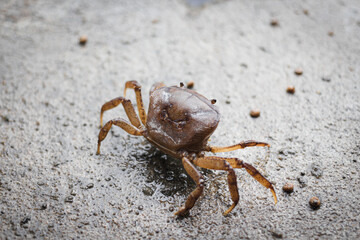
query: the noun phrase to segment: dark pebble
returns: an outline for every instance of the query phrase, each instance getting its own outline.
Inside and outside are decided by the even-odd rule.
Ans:
[[[328,77],[322,77],[322,81],[329,82],[332,80]]]
[[[88,40],[86,36],[81,36],[79,39],[79,44],[83,46],[85,46],[87,42],[87,40]]]
[[[94,184],[93,183],[89,183],[86,187],[88,189],[90,189],[94,187]]]
[[[295,69],[294,73],[299,76],[303,74],[303,70],[300,68],[296,68],[298,69]]]
[[[65,198],[65,202],[70,203],[72,203],[74,198],[73,196],[68,196]]]
[[[20,225],[24,225],[30,221],[32,219],[28,216],[24,217],[20,222]]]
[[[143,206],[141,204],[139,207],[138,205],[138,210],[142,211],[143,210]]]
[[[280,24],[279,23],[277,19],[274,19],[270,21],[270,25],[274,27],[276,27]]]
[[[190,89],[192,89],[194,86],[194,81],[189,81],[187,84],[187,88]]]
[[[42,203],[44,204],[41,204],[40,208],[41,210],[45,210],[47,208],[47,204],[46,203]]]
[[[291,183],[286,183],[283,187],[283,191],[287,193],[292,193],[294,189],[294,185]]]
[[[286,92],[290,94],[294,94],[295,92],[295,87],[293,86],[288,86],[286,90]]]
[[[172,206],[170,206],[169,209],[170,212],[173,212],[174,211],[174,207]]]
[[[260,111],[258,110],[251,110],[250,112],[250,116],[253,118],[258,118],[260,115]]]
[[[309,203],[311,207],[311,208],[315,209],[319,209],[321,204],[320,199],[317,197],[312,197],[309,202]]]
[[[272,236],[276,238],[283,238],[283,234],[278,230],[271,230]]]

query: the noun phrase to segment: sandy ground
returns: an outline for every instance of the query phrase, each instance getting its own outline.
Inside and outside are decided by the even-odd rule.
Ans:
[[[0,4],[0,239],[44,238],[51,239],[269,239],[360,239],[360,191],[359,187],[360,125],[360,0],[300,1],[180,1],[74,1],[2,0]],[[206,181],[204,193],[186,218],[178,219],[173,214],[184,202],[195,185],[185,172],[179,160],[170,158],[158,151],[142,138],[131,136],[115,127],[102,144],[102,155],[95,155],[99,125],[99,112],[103,103],[122,94],[125,81],[137,79],[142,85],[144,100],[148,105],[148,91],[153,83],[159,81],[172,85],[194,81],[196,90],[210,99],[215,98],[222,115],[221,121],[210,142],[215,145],[227,145],[249,139],[270,142],[270,154],[263,148],[251,148],[217,155],[238,157],[252,164],[274,184],[279,201],[275,206],[270,193],[242,169],[236,171],[240,195],[239,205],[226,218],[222,214],[231,204],[226,172],[201,169]],[[122,107],[105,113],[105,121],[119,116],[126,117]],[[320,198],[321,206],[316,211],[308,205],[312,196]],[[294,193],[283,193],[282,186],[288,182],[294,184]],[[248,116],[251,109],[260,109],[260,117],[255,119]],[[88,39],[86,46],[79,46],[78,40],[84,34]],[[295,94],[286,93],[287,86],[295,86]],[[298,68],[303,70],[302,76],[293,72]],[[134,93],[127,94],[135,102]]]

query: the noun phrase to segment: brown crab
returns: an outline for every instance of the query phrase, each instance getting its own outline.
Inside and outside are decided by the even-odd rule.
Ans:
[[[231,212],[238,202],[239,198],[236,175],[233,168],[243,168],[253,177],[264,186],[270,189],[273,195],[275,203],[277,203],[277,198],[272,184],[264,177],[251,165],[237,158],[228,158],[212,156],[205,156],[203,152],[224,152],[256,146],[269,147],[270,145],[264,142],[251,141],[244,141],[234,145],[225,147],[219,147],[211,146],[207,144],[209,138],[216,128],[220,119],[219,111],[215,105],[216,100],[209,100],[195,91],[185,88],[184,85],[168,87],[161,83],[154,84],[150,91],[150,101],[148,115],[145,112],[141,94],[141,85],[136,81],[129,81],[125,83],[124,97],[119,97],[105,103],[101,108],[100,121],[101,127],[104,112],[122,104],[131,123],[119,118],[108,121],[99,131],[97,154],[100,154],[100,145],[107,135],[113,124],[133,135],[145,137],[149,142],[165,153],[182,160],[184,168],[197,185],[196,189],[189,195],[184,207],[182,207],[174,214],[179,215],[185,215],[194,205],[196,201],[203,192],[204,184],[203,177],[194,165],[204,168],[218,170],[224,170],[228,172],[228,183],[231,196],[233,203],[224,213],[224,216]],[[127,88],[134,89],[141,123],[130,100],[125,98]]]

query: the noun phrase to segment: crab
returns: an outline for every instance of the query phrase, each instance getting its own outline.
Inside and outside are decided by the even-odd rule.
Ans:
[[[150,100],[148,112],[146,115],[141,93],[141,85],[136,81],[127,81],[125,84],[124,97],[119,97],[107,102],[102,106],[100,114],[100,121],[101,129],[98,136],[98,141],[97,154],[100,154],[100,149],[101,143],[105,138],[113,125],[120,127],[128,133],[132,135],[145,137],[150,143],[165,153],[177,159],[181,159],[183,166],[188,174],[196,183],[196,188],[191,192],[183,206],[174,215],[185,216],[192,209],[195,203],[202,193],[204,188],[204,178],[195,166],[208,169],[228,171],[227,179],[231,197],[233,204],[222,214],[226,215],[230,213],[239,202],[239,198],[237,180],[234,169],[243,168],[254,178],[264,186],[270,190],[274,198],[275,204],[277,203],[277,198],[272,184],[257,170],[251,165],[237,158],[229,158],[213,156],[205,156],[205,152],[210,152],[214,153],[231,151],[248,147],[260,146],[261,147],[271,147],[268,143],[250,140],[241,142],[231,146],[222,147],[209,145],[208,140],[217,127],[220,120],[220,114],[218,108],[214,105],[217,100],[210,100],[195,91],[185,88],[184,84],[180,83],[180,87],[176,86],[167,87],[162,83],[155,83],[150,90]],[[122,103],[130,123],[121,118],[112,119],[103,126],[103,115],[105,111],[115,108]],[[130,100],[125,98],[127,89],[134,89],[140,118],[140,121]]]

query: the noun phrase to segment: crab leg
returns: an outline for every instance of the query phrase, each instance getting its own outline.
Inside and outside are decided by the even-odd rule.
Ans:
[[[150,95],[156,90],[160,88],[165,87],[165,84],[161,82],[157,82],[153,84],[150,90]]]
[[[241,160],[237,158],[226,158],[226,160],[230,163],[232,167],[237,168],[245,168],[246,171],[254,178],[265,187],[269,189],[273,195],[275,204],[277,203],[277,197],[273,187],[271,183],[263,176],[262,176],[260,172],[251,165],[247,163],[246,163]]]
[[[103,127],[102,127],[99,133],[98,139],[98,143],[97,154],[100,154],[100,146],[102,141],[104,140],[112,126],[113,125],[115,125],[121,128],[127,132],[132,135],[136,135],[137,136],[142,135],[141,131],[140,131],[128,123],[123,119],[119,118],[108,121]]]
[[[128,117],[130,121],[135,127],[140,128],[141,128],[141,124],[135,111],[133,105],[132,105],[130,100],[126,99],[123,97],[120,97],[116,98],[107,102],[102,106],[100,116],[100,125],[102,128],[103,122],[103,113],[106,111],[116,107],[120,104],[122,103],[123,106]]]
[[[237,144],[229,146],[224,147],[210,146],[207,147],[206,151],[213,152],[213,153],[220,152],[224,152],[233,151],[239,149],[243,149],[247,147],[259,146],[262,147],[269,147],[271,146],[267,143],[250,140],[247,141],[243,141]]]
[[[188,198],[185,203],[185,206],[180,208],[175,214],[176,215],[184,216],[194,205],[197,199],[199,198],[203,191],[204,185],[204,181],[202,176],[198,170],[191,163],[188,158],[184,157],[182,159],[183,166],[192,179],[196,182],[197,186],[195,190],[192,191],[188,197]]]
[[[275,204],[277,203],[277,198],[276,194],[272,185],[265,177],[261,175],[262,174],[251,165],[237,158],[227,158],[212,156],[209,157],[205,157],[211,161],[216,162],[220,162],[224,160],[225,160],[234,168],[245,168],[246,171],[254,178],[265,187],[269,189],[273,195]]]
[[[133,80],[134,81],[128,81],[125,83],[124,96],[125,98],[126,94],[126,90],[129,89],[127,88],[134,89],[136,96],[137,105],[140,117],[141,120],[144,125],[146,124],[147,116],[145,111],[141,93],[141,86],[138,82]]]
[[[200,167],[209,169],[218,170],[224,170],[228,171],[228,181],[229,189],[233,203],[228,210],[226,210],[222,215],[226,215],[232,211],[239,201],[239,197],[237,183],[237,179],[234,171],[232,166],[226,161],[226,159],[218,157],[199,157],[201,158],[197,158],[192,162],[196,165]]]

